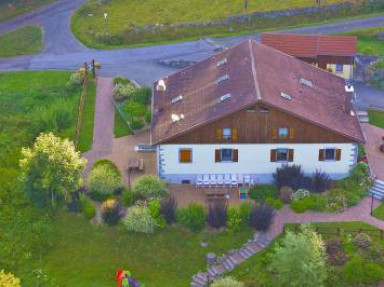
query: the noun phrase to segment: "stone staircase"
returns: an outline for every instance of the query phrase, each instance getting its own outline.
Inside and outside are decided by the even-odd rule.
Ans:
[[[239,249],[229,252],[221,257],[216,264],[211,266],[204,272],[199,272],[191,278],[191,287],[203,287],[207,286],[212,282],[214,278],[222,275],[229,271],[233,270],[236,266],[249,258],[257,253],[268,245],[272,241],[265,233],[261,233],[256,235],[254,239],[245,244]]]
[[[366,111],[357,111],[357,115],[360,123],[369,123],[369,119],[368,112]]]
[[[370,188],[370,193],[377,199],[382,200],[384,196],[384,181],[380,180],[375,180],[375,182],[371,189]]]

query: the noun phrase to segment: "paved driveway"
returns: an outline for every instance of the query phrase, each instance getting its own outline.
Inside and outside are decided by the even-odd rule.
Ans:
[[[381,138],[384,137],[384,129],[379,128],[375,126],[368,124],[362,124],[362,128],[364,133],[366,137],[366,143],[365,148],[368,160],[370,164],[371,169],[373,176],[383,181],[384,181],[384,153],[380,152],[379,147],[382,142]]]

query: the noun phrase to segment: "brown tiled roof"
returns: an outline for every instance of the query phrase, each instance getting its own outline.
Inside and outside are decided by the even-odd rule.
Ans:
[[[166,91],[156,91],[158,82],[154,83],[154,95],[151,140],[154,145],[166,141],[199,127],[245,108],[258,102],[267,104],[294,115],[302,119],[347,137],[354,141],[365,141],[357,119],[346,112],[346,103],[349,96],[345,89],[345,83],[343,79],[328,72],[317,68],[259,43],[252,41],[246,41],[238,45],[163,79],[166,86]],[[180,115],[184,114],[184,118],[177,122],[172,122],[172,114]],[[302,77],[312,82],[313,88],[299,82]],[[216,80],[223,75],[228,75],[229,79],[220,83]],[[220,97],[226,94],[231,94],[231,98],[221,102]],[[287,100],[280,96],[282,92],[291,96],[293,100]],[[172,99],[180,95],[184,98],[180,101],[172,104]],[[221,66],[217,66],[218,61],[227,59],[227,63]]]
[[[353,36],[335,36],[313,35],[282,34],[268,33],[263,33],[261,40],[262,43],[275,49],[296,57],[309,58],[315,58],[318,56],[345,56],[352,57],[357,55],[357,37]]]

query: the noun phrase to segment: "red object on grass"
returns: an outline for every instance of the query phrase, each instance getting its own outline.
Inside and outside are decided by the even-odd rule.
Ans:
[[[117,287],[121,287],[122,283],[122,280],[124,276],[124,271],[120,269],[118,269],[116,273],[116,283]]]

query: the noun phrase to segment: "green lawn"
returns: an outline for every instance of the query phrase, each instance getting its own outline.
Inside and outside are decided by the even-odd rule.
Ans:
[[[0,1],[0,22],[4,21],[24,13],[29,12],[41,6],[56,1],[54,0],[10,0],[8,1]]]
[[[275,239],[266,249],[247,260],[234,269],[234,270],[228,274],[235,277],[239,280],[245,283],[247,287],[256,286],[273,286],[273,279],[270,274],[267,270],[269,262],[268,263],[268,258],[271,253],[276,245],[282,237],[281,235]],[[352,229],[378,229],[375,227],[370,225],[363,222],[322,222],[317,223],[313,223],[312,227],[329,228]],[[290,230],[294,230],[295,224],[289,224],[285,227]],[[322,235],[322,239],[327,239],[336,236],[334,235]],[[378,237],[372,237],[373,241],[382,242]]]
[[[128,126],[118,111],[116,109],[115,113],[114,130],[115,137],[117,138],[129,135],[133,134],[132,133],[131,129]]]
[[[80,130],[80,135],[78,144],[77,148],[82,152],[88,151],[92,147],[93,139],[94,117],[95,106],[96,96],[96,83],[93,81],[89,81],[88,92],[84,104],[81,129]]]
[[[22,55],[33,54],[37,54],[41,52],[42,48],[42,31],[40,27],[34,26],[27,26],[22,28],[21,28],[0,36],[0,57],[9,57]]]
[[[88,46],[101,49],[127,46],[190,40],[205,36],[226,35],[243,33],[244,31],[253,32],[257,29],[263,29],[301,25],[356,16],[368,12],[357,9],[353,11],[341,11],[336,13],[328,12],[318,16],[310,15],[300,15],[293,17],[288,17],[272,19],[253,19],[242,24],[232,24],[228,26],[209,26],[182,28],[172,28],[171,25],[188,22],[205,22],[225,19],[234,15],[251,13],[257,11],[264,11],[288,9],[295,9],[314,5],[315,1],[311,0],[291,0],[287,1],[275,0],[250,0],[248,10],[244,10],[244,0],[207,1],[203,0],[182,0],[176,1],[168,0],[130,1],[112,0],[100,5],[95,2],[89,2],[76,12],[72,20],[72,30],[79,39]],[[159,32],[136,32],[135,27],[144,27],[148,24],[154,25],[158,23],[163,25]],[[332,4],[346,2],[343,0],[327,0],[325,4]],[[106,21],[103,16],[104,12],[109,13]],[[362,3],[362,0],[352,0],[353,3]],[[370,9],[370,13],[375,12]]]
[[[376,208],[376,210],[375,208],[373,212],[373,216],[379,219],[384,221],[384,204],[380,204],[381,205]]]
[[[377,126],[381,128],[384,128],[384,112],[382,111],[373,110],[369,110],[368,112],[369,116],[369,122],[373,125]]]
[[[44,268],[49,276],[57,282],[59,286],[98,286],[102,287],[115,286],[114,277],[117,268],[122,268],[130,270],[138,280],[148,286],[154,287],[173,286],[189,286],[191,276],[200,270],[204,270],[206,266],[205,254],[212,251],[220,254],[245,243],[252,235],[252,231],[248,229],[239,232],[234,235],[227,233],[192,233],[178,227],[171,227],[153,234],[140,234],[127,232],[120,227],[93,226],[81,216],[77,216],[66,213],[60,213],[53,222],[56,227],[55,238],[55,243],[50,252],[43,258]],[[208,247],[204,248],[199,245],[201,240],[208,242]]]
[[[367,54],[384,55],[384,26],[380,27],[366,29],[356,30],[351,32],[345,33],[341,33],[340,35],[354,36],[358,36],[358,52],[363,54]],[[383,34],[383,38],[380,39],[378,36],[378,32]]]

